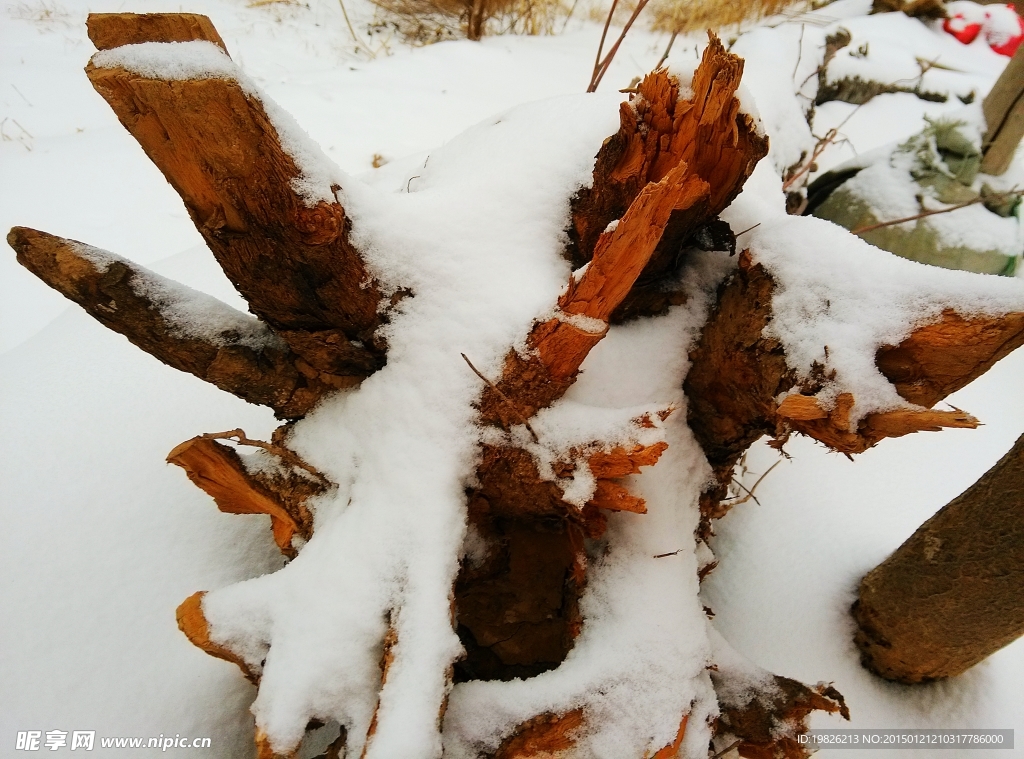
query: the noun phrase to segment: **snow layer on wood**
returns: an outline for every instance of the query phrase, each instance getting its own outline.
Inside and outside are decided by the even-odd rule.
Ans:
[[[566,660],[556,669],[525,681],[463,683],[454,688],[445,720],[445,752],[455,759],[468,759],[494,750],[519,724],[539,713],[560,714],[583,707],[587,726],[577,745],[580,756],[604,759],[651,755],[674,740],[681,715],[690,711],[682,756],[705,756],[710,735],[705,719],[716,714],[716,702],[705,667],[712,660],[703,611],[696,597],[698,564],[694,534],[698,518],[697,499],[710,475],[708,464],[685,423],[685,398],[680,390],[688,365],[687,348],[698,335],[716,285],[732,264],[725,255],[712,253],[700,256],[687,278],[690,301],[663,317],[612,328],[583,364],[584,374],[567,392],[564,403],[591,406],[595,412],[637,403],[675,403],[681,409],[666,420],[664,434],[669,446],[658,465],[628,481],[631,491],[647,500],[648,514],[610,514],[608,535],[592,551],[587,587],[580,604],[585,626]],[[651,355],[664,357],[651,363]]]
[[[296,426],[290,442],[306,459],[340,485],[337,496],[320,500],[313,537],[284,571],[207,594],[203,605],[214,637],[263,670],[254,712],[278,750],[295,745],[311,717],[336,719],[349,728],[351,751],[359,754],[377,699],[381,642],[389,624],[398,634],[367,757],[427,757],[439,754],[438,711],[446,691],[444,673],[461,648],[450,626],[449,594],[464,544],[464,488],[474,475],[477,431],[473,404],[484,386],[459,357],[462,352],[487,376],[496,377],[509,346],[522,342],[534,320],[548,314],[569,277],[562,251],[570,196],[589,179],[598,146],[617,128],[619,94],[580,95],[523,106],[485,121],[430,155],[393,193],[377,193],[357,184],[347,188],[347,207],[375,278],[411,287],[415,296],[401,301],[388,326],[389,363],[354,392],[337,395]],[[569,709],[602,681],[611,689],[593,704],[595,723],[619,715],[592,739],[609,756],[626,745],[655,750],[671,742],[691,701],[698,700],[696,726],[714,706],[704,668],[703,613],[697,601],[693,534],[697,519],[696,498],[707,477],[706,464],[688,432],[682,410],[669,419],[665,431],[675,458],[655,468],[667,479],[647,493],[642,475],[635,480],[651,514],[613,516],[608,557],[600,561],[584,603],[585,632],[573,664],[523,686],[511,709],[525,720],[549,701]],[[611,431],[637,434],[628,421],[639,413],[681,403],[686,343],[692,339],[708,301],[696,294],[685,311],[614,332],[598,346],[563,406],[540,421],[541,443],[558,447]],[[494,720],[481,737],[478,726],[453,727],[446,740],[457,746],[480,740],[496,745],[510,725]],[[608,673],[608,652],[632,651]],[[652,354],[677,357],[652,367],[641,358]],[[580,426],[580,407],[593,407],[594,419]],[[683,547],[679,556],[655,561],[652,555]],[[691,740],[707,743],[706,727],[699,727]],[[622,711],[644,717],[630,726]],[[454,703],[446,720],[460,725]]]
[[[245,93],[260,102],[278,134],[282,147],[294,161],[301,175],[292,180],[292,188],[310,207],[319,202],[334,202],[336,198],[331,186],[342,186],[349,181],[289,113],[263,94],[255,84],[218,45],[206,41],[168,42],[150,42],[128,45],[98,52],[91,59],[96,67],[121,68],[145,77],[170,81],[217,78],[236,81]]]
[[[853,392],[856,404],[851,414],[852,426],[867,413],[909,407],[875,365],[875,354],[882,345],[897,345],[916,327],[938,320],[944,309],[951,309],[966,317],[1024,311],[1024,284],[1020,280],[942,269],[909,261],[872,246],[837,225],[811,217],[785,216],[778,179],[761,163],[726,217],[734,225],[760,222],[760,226],[741,238],[741,244],[749,248],[756,262],[763,264],[776,282],[772,306],[773,319],[768,329],[784,346],[788,364],[806,378],[815,363],[837,374],[819,396],[827,404],[841,392]]]
[[[161,276],[115,254],[85,244],[75,243],[76,252],[95,266],[97,272],[104,273],[115,263],[120,263],[132,271],[131,287],[140,296],[151,302],[176,335],[200,339],[217,346],[243,345],[256,349],[273,348],[284,351],[288,346],[264,322],[234,309],[216,298]]]

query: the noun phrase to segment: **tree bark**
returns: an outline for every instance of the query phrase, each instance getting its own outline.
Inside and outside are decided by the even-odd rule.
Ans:
[[[1000,461],[968,489],[921,526],[901,547],[862,580],[853,613],[859,627],[855,637],[865,666],[884,678],[909,683],[919,683],[960,674],[1024,634],[1024,435]]]
[[[130,44],[139,44],[147,42],[181,42],[199,40],[212,42],[227,52],[226,46],[208,17],[199,14],[183,13],[163,13],[141,14],[119,13],[93,13],[88,16],[86,24],[89,37],[98,50],[106,50]]]
[[[249,303],[252,311],[279,332],[297,354],[319,371],[363,378],[383,364],[386,346],[375,334],[383,319],[378,311],[382,296],[349,238],[350,222],[338,201],[309,204],[292,186],[302,175],[292,156],[282,147],[279,135],[259,99],[245,91],[237,81],[221,78],[169,81],[90,63],[86,71],[93,85],[182,198],[196,226],[231,281]],[[99,39],[117,41],[151,36],[162,43],[192,33],[200,40],[211,36],[203,25],[154,25],[133,14],[106,14],[92,17],[91,32]]]
[[[27,228],[14,227],[7,238],[22,265],[59,293],[83,307],[92,317],[170,367],[192,374],[249,402],[272,407],[280,418],[298,417],[308,412],[325,393],[357,382],[349,377],[328,375],[311,368],[260,320],[215,301],[224,325],[209,324],[211,298],[199,294],[115,255],[80,243]],[[206,324],[206,328],[198,331],[193,326]]]
[[[983,111],[987,125],[987,130],[983,144],[982,172],[999,176],[1007,171],[1024,133],[1024,46],[1017,51],[983,102]]]

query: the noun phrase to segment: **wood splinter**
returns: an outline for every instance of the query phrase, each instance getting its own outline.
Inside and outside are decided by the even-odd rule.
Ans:
[[[292,539],[297,535],[305,541],[312,536],[313,519],[305,503],[310,497],[323,493],[327,488],[326,479],[308,474],[304,467],[301,474],[295,471],[296,463],[283,461],[281,466],[258,469],[248,468],[234,449],[206,436],[200,436],[180,444],[168,454],[167,461],[183,468],[191,481],[212,497],[221,511],[234,514],[266,514],[270,516],[274,540],[282,552],[291,559],[297,554]],[[242,440],[249,440],[241,433]]]

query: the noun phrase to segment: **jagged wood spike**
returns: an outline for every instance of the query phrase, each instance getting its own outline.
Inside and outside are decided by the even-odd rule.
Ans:
[[[607,332],[607,323],[612,313],[625,298],[650,259],[673,212],[690,210],[699,215],[705,213],[709,188],[705,182],[687,171],[685,164],[680,164],[660,181],[646,186],[613,230],[603,233],[597,244],[593,259],[578,281],[573,279],[558,303],[561,316],[534,325],[527,339],[527,356],[511,351],[506,358],[502,376],[495,386],[485,387],[479,406],[483,422],[508,428],[558,400],[575,380],[583,360]]]
[[[234,448],[204,437],[196,437],[177,446],[167,455],[167,461],[183,468],[191,481],[212,497],[221,511],[234,514],[268,514],[271,519],[273,536],[281,552],[292,559],[297,554],[291,542],[296,534],[306,541],[312,536],[313,518],[304,502],[310,497],[325,491],[324,485],[294,471],[286,465],[281,465],[276,473],[248,470]]]
[[[741,112],[736,94],[743,71],[743,59],[726,51],[718,38],[712,34],[691,86],[691,94],[681,101],[678,81],[662,69],[647,75],[620,110],[620,130],[606,141],[596,158],[592,186],[579,191],[572,200],[569,257],[576,267],[591,259],[598,239],[609,223],[620,218],[648,182],[658,181],[682,161],[688,164],[690,171],[707,182],[711,189],[706,217],[696,221],[686,212],[673,213],[655,252],[629,296],[612,315],[612,322],[663,312],[668,306],[682,301],[682,295],[662,286],[678,269],[681,248],[702,224],[717,217],[737,195],[759,160],[767,154],[769,140],[759,132],[753,118]]]
[[[385,346],[375,334],[383,319],[378,309],[382,297],[359,253],[349,241],[349,221],[337,200],[309,205],[292,186],[301,174],[258,98],[246,92],[237,81],[218,77],[173,81],[144,76],[119,67],[105,68],[90,62],[86,70],[89,80],[185,202],[188,212],[228,277],[249,303],[252,311],[279,332],[293,350],[319,371],[362,379],[383,365]],[[117,35],[126,39],[143,33],[123,31],[125,25],[144,26],[143,18],[132,14],[107,14],[92,21],[97,34],[117,26]],[[180,25],[170,37],[182,37]],[[203,40],[205,32],[197,27],[196,36]]]
[[[212,323],[202,335],[187,325],[207,323],[211,299],[207,295],[199,306],[186,299],[172,300],[168,294],[187,291],[184,287],[106,251],[32,229],[15,226],[7,238],[20,263],[52,288],[84,308],[91,316],[165,364],[194,375],[252,403],[269,406],[281,417],[300,417],[310,410],[324,394],[356,381],[345,377],[329,377],[308,367],[269,328],[256,319],[216,301],[229,326],[219,330]],[[153,294],[164,293],[158,302]]]

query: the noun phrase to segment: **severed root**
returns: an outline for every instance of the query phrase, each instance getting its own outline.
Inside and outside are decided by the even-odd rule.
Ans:
[[[997,362],[1024,343],[1024,314],[1011,313],[999,318],[965,318],[951,310],[945,310],[939,322],[920,327],[898,345],[881,347],[876,355],[876,365],[906,401],[929,408],[983,374]]]
[[[590,351],[606,335],[608,318],[628,294],[652,255],[673,212],[687,210],[703,215],[709,190],[705,182],[688,172],[685,165],[680,164],[661,180],[644,188],[615,228],[602,234],[596,247],[593,260],[579,279],[572,279],[558,303],[558,316],[535,324],[527,339],[527,356],[511,350],[506,359],[502,377],[495,385],[485,388],[479,405],[483,423],[509,428],[523,417],[529,418],[561,397],[576,379],[580,366]],[[510,409],[509,401],[518,409],[515,413]]]
[[[7,238],[21,264],[48,285],[81,306],[97,321],[128,338],[131,342],[170,367],[190,373],[250,402],[272,407],[280,418],[303,416],[327,393],[352,382],[347,378],[314,371],[265,324],[210,297],[158,275],[112,253],[71,240],[23,227],[14,227]]]
[[[275,542],[283,553],[291,559],[297,554],[292,540],[296,535],[306,542],[312,535],[313,520],[305,501],[327,490],[327,482],[272,453],[269,465],[248,467],[235,450],[203,435],[182,443],[168,454],[167,461],[183,468],[190,480],[212,497],[221,511],[236,514],[266,514],[270,516]]]
[[[807,732],[806,718],[814,711],[823,711],[830,714],[838,713],[846,720],[850,719],[849,711],[841,694],[831,685],[823,683],[811,687],[789,678],[772,674],[748,661],[734,650],[712,627],[710,633],[715,664],[710,673],[719,702],[720,714],[715,726],[714,745],[721,754],[738,747],[740,756],[750,759],[806,759],[810,754],[805,744],[800,743],[799,736]]]
[[[729,685],[719,673],[712,672],[712,681],[716,684],[721,712],[718,722],[715,744],[737,748],[740,756],[750,759],[805,759],[811,755],[805,745],[799,742],[798,737],[807,732],[806,718],[814,711],[840,714],[849,721],[849,712],[842,695],[832,685],[820,684],[812,688],[792,679],[776,675],[757,683],[750,689],[738,691],[733,683]]]
[[[164,75],[153,73],[174,50],[151,50],[154,62],[148,68],[135,60],[145,49],[123,58],[116,48],[100,51],[86,69],[91,82],[183,199],[194,222],[226,274],[260,318],[273,327],[313,371],[351,378],[352,385],[383,365],[385,345],[374,335],[383,320],[379,307],[383,297],[349,238],[350,224],[334,193],[340,188],[329,179],[304,175],[300,160],[283,147],[277,124],[269,115],[260,98],[229,59],[207,18],[194,16],[178,21],[161,15],[101,14],[90,16],[90,34],[101,48],[121,43],[145,41],[152,45],[173,42],[202,46],[211,41],[221,48],[196,48],[197,54],[216,57],[221,71],[182,79],[171,66]],[[301,145],[298,150],[317,153],[316,145]]]
[[[919,431],[976,427],[979,421],[965,412],[919,408],[903,409],[866,415],[853,430],[848,419],[855,400],[849,393],[840,394],[828,409],[814,395],[822,388],[822,377],[799,383],[795,372],[788,366],[781,344],[767,334],[775,285],[768,273],[745,252],[733,277],[721,287],[716,307],[691,355],[692,367],[683,385],[689,399],[688,420],[715,471],[721,487],[708,496],[702,508],[707,518],[718,518],[728,509],[720,502],[737,459],[756,440],[766,434],[782,442],[791,431],[802,433],[846,454],[862,452],[887,437],[896,437]],[[908,402],[930,406],[979,376],[1024,341],[1024,314],[967,318],[946,310],[938,322],[919,327],[898,346],[883,346],[876,354],[876,365]]]
[[[202,601],[206,591],[200,591],[190,596],[178,606],[176,613],[178,626],[192,644],[210,655],[235,664],[239,667],[246,678],[254,684],[258,684],[259,677],[247,666],[243,659],[239,657],[229,650],[211,641],[209,633],[209,626],[202,609]]]

